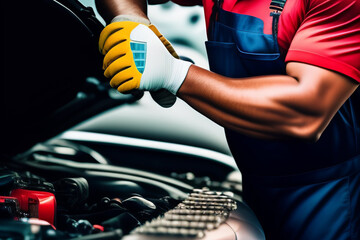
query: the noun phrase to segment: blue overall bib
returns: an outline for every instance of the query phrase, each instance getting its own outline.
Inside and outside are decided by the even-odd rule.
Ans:
[[[356,91],[346,102],[336,114],[319,140],[315,143],[308,143],[298,140],[263,140],[251,137],[226,129],[227,140],[233,155],[243,176],[243,196],[246,203],[252,208],[262,224],[267,239],[274,240],[289,240],[293,239],[310,240],[360,240],[360,110],[358,106],[360,98],[360,92]],[[262,75],[285,74],[285,67],[284,58],[280,55],[277,40],[277,23],[279,14],[273,15],[273,34],[264,34],[262,20],[252,16],[238,14],[226,11],[215,4],[209,30],[209,40],[206,44],[210,67],[212,71],[227,77],[237,78]]]

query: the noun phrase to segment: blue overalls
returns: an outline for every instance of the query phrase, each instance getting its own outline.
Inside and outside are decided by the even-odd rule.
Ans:
[[[263,140],[254,138],[226,129],[227,140],[233,155],[243,176],[243,196],[245,201],[254,211],[263,226],[267,239],[274,240],[289,240],[293,239],[310,240],[360,240],[360,107],[360,94],[357,90],[346,102],[337,113],[319,140],[315,143],[308,143],[298,140]],[[210,68],[214,72],[228,77],[237,78],[262,75],[285,74],[284,58],[280,55],[277,40],[277,22],[281,11],[273,16],[273,34],[263,34],[263,21],[255,17],[232,13],[221,9],[221,4],[216,1],[210,23],[209,40],[206,44]],[[276,1],[285,4],[285,0],[278,0]]]

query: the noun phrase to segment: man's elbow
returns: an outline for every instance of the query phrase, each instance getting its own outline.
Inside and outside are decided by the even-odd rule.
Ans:
[[[301,124],[294,125],[291,130],[291,134],[294,138],[299,139],[303,141],[310,142],[317,142],[326,128],[328,124],[329,123],[324,116],[318,115],[320,116],[313,117],[315,116],[307,116],[302,118]]]
[[[320,138],[323,132],[323,130],[319,129],[313,129],[309,130],[307,129],[303,129],[301,133],[297,135],[297,139],[298,138],[304,141],[313,143],[317,142]]]

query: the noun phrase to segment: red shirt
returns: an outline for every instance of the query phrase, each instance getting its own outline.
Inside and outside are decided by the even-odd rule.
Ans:
[[[280,18],[278,36],[278,42],[283,54],[286,54],[286,62],[294,61],[306,63],[339,72],[352,78],[360,83],[360,0],[287,0],[282,14]],[[259,18],[264,21],[264,34],[271,34],[272,30],[271,27],[272,19],[269,14],[269,8],[271,0],[224,0],[223,9],[229,11],[242,14],[251,15]],[[213,4],[213,0],[171,0],[174,2],[184,5],[203,5],[205,13],[206,22],[208,26]]]

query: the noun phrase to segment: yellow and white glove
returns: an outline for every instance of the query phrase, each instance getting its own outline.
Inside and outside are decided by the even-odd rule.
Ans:
[[[149,90],[154,100],[160,105],[164,107],[170,107],[175,103],[176,99],[175,95],[186,75],[190,65],[189,63],[183,64],[183,61],[174,61],[178,56],[173,48],[166,38],[146,19],[132,16],[121,15],[114,18],[111,24],[106,27],[101,34],[99,42],[99,46],[101,53],[105,55],[103,67],[105,71],[105,76],[111,78],[110,85],[122,92],[127,92],[135,89],[144,90]],[[174,77],[168,73],[173,69],[177,75],[177,71],[180,71],[179,78],[183,78],[180,84],[176,90],[170,86],[169,82],[174,82]],[[175,62],[182,62],[179,65],[183,70],[178,70],[178,67],[170,67]],[[166,89],[172,90],[170,92]]]

